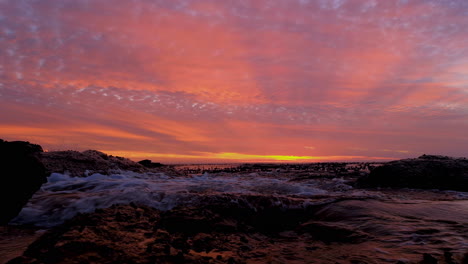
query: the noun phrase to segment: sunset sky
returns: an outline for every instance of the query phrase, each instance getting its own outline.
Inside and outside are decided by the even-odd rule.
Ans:
[[[376,160],[415,157],[425,153],[468,157],[468,0],[98,0],[0,0],[0,138],[7,140],[26,140],[40,144],[49,151],[94,149],[136,160],[147,158],[160,162],[331,161]]]

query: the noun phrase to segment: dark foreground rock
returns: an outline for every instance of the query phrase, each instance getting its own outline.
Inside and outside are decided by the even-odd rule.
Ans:
[[[38,157],[43,150],[40,145],[31,144],[28,142],[19,141],[9,142],[0,140],[0,169],[1,173],[0,182],[0,224],[2,225],[7,223],[19,213],[21,209],[46,180],[47,175],[45,168]]]
[[[313,235],[316,231],[310,223],[301,226],[301,221],[311,216],[306,209],[299,212],[282,210],[278,207],[261,210],[255,210],[249,206],[230,202],[228,197],[205,206],[181,207],[162,212],[149,207],[133,205],[116,205],[106,209],[97,210],[94,214],[80,215],[47,233],[30,245],[22,256],[10,261],[9,264],[18,263],[245,263],[249,260],[253,263],[288,263],[292,262],[303,263],[314,258],[315,250],[333,242],[356,241],[345,236],[353,238],[357,235],[351,230],[334,229],[331,225],[317,236]],[[260,205],[268,200],[263,197],[250,197],[251,201]]]
[[[376,168],[369,174],[359,179],[357,183],[358,187],[381,187],[404,188],[429,189],[454,190],[468,192],[468,160],[465,158],[453,158],[444,156],[424,155],[414,159],[407,159],[389,162],[382,166]]]
[[[440,263],[463,264],[468,260],[458,249],[435,243],[433,249],[423,243],[405,247],[401,247],[386,243],[385,232],[390,232],[385,229],[379,229],[379,223],[362,228],[351,225],[354,220],[360,225],[365,224],[362,208],[347,221],[339,221],[329,212],[337,206],[344,209],[363,201],[350,200],[332,204],[312,205],[300,208],[295,206],[287,209],[276,204],[285,201],[263,196],[245,196],[238,199],[232,196],[207,198],[203,205],[193,205],[177,207],[168,211],[160,211],[153,208],[133,204],[125,205],[115,205],[106,209],[99,209],[95,213],[79,215],[60,226],[53,228],[29,246],[23,255],[10,261],[9,264],[22,263],[186,263],[323,263],[327,264],[372,263]],[[431,233],[426,232],[425,241],[430,241],[429,237]],[[435,233],[434,239],[441,236]],[[381,237],[373,236],[373,232]]]

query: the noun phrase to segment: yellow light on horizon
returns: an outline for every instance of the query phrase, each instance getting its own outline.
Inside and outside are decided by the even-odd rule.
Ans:
[[[362,159],[363,160],[390,160],[395,159],[390,157],[378,157],[356,156],[305,156],[283,155],[263,155],[249,154],[226,152],[217,153],[205,152],[200,152],[196,155],[165,153],[137,152],[139,151],[122,151],[100,150],[103,152],[111,155],[125,157],[131,159],[149,159],[154,158],[174,162],[182,160],[189,160],[194,162],[205,161],[215,162],[224,161],[256,162],[269,162],[296,161],[300,162],[313,161],[317,162],[324,161],[338,161]]]
[[[281,155],[262,155],[246,154],[236,153],[222,152],[224,153],[214,154],[215,159],[216,158],[223,159],[246,160],[253,160],[257,159],[262,160],[286,161],[308,160],[313,160],[320,159],[320,157],[308,156],[303,156]]]

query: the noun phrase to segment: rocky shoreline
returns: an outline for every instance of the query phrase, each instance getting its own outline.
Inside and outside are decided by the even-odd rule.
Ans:
[[[227,186],[256,178],[268,180],[267,186],[238,185],[247,188],[247,193],[214,192],[207,186],[196,189],[194,184],[204,184],[183,171],[146,160],[139,163],[93,150],[80,152],[72,151],[43,152],[41,147],[27,142],[8,142],[0,140],[1,166],[4,172],[1,198],[2,221],[0,252],[0,263],[117,263],[382,263],[419,263],[468,264],[468,248],[457,248],[461,240],[468,242],[468,210],[463,205],[466,200],[465,195],[453,191],[467,192],[468,161],[464,158],[424,155],[418,158],[394,161],[379,165],[369,164],[355,164],[350,167],[344,163],[297,165],[244,165],[224,171],[209,171],[220,178],[199,178],[217,184],[227,181]],[[86,190],[96,185],[85,186],[87,179],[110,181],[112,186],[126,183],[120,174],[130,173],[136,174],[135,184],[148,184],[142,176],[154,177],[155,185],[174,181],[191,187],[173,193],[175,199],[194,196],[187,202],[166,210],[159,210],[148,205],[130,202],[117,204],[77,216],[45,232],[33,226],[6,225],[21,209],[53,172],[55,182],[58,174],[84,179],[72,182],[54,195],[72,196],[71,200],[86,196]],[[148,195],[163,200],[168,193],[149,190]],[[308,186],[308,192],[320,191],[316,194],[305,195],[300,192],[301,185]],[[394,245],[404,245],[409,249],[401,250]],[[453,237],[445,242],[441,236]],[[69,188],[78,188],[76,192]]]
[[[86,177],[95,173],[106,175],[116,172],[123,171],[129,171],[141,173],[150,172],[163,172],[172,175],[182,175],[170,166],[159,164],[159,166],[155,166],[156,163],[146,160],[146,162],[135,162],[129,159],[121,157],[109,155],[96,150],[88,150],[80,152],[71,150],[69,151],[63,151],[43,152],[39,157],[49,173],[64,173],[74,177]]]
[[[22,141],[17,141],[9,142],[0,139],[0,166],[2,170],[2,183],[0,186],[0,208],[2,212],[0,215],[0,225],[6,224],[19,213],[20,210],[47,179],[51,173],[64,173],[73,177],[86,177],[96,173],[107,175],[114,172],[125,171],[131,171],[140,173],[149,172],[161,172],[171,175],[178,176],[182,174],[169,166],[161,166],[155,167],[150,163],[146,166],[122,157],[118,157],[110,155],[94,150],[89,150],[81,152],[75,151],[62,151],[44,152],[41,146]]]
[[[335,211],[334,207],[342,208],[350,206],[356,206],[366,201],[354,200],[345,200],[336,204],[324,204],[302,208],[285,210],[278,206],[266,205],[272,201],[267,196],[243,197],[252,204],[233,203],[231,197],[215,197],[204,205],[180,207],[167,211],[160,211],[150,207],[135,204],[110,206],[110,208],[97,210],[93,213],[79,215],[63,224],[52,229],[33,242],[21,256],[11,260],[7,264],[26,263],[227,263],[377,263],[464,264],[468,262],[468,253],[464,254],[458,249],[445,246],[439,252],[426,247],[426,253],[402,254],[406,250],[385,246],[385,233],[355,229],[345,219],[351,216],[346,213],[339,215],[330,214],[330,210]],[[430,234],[438,230],[421,227],[420,234]],[[468,232],[468,228],[459,226],[459,232]],[[383,258],[381,252],[386,252]]]

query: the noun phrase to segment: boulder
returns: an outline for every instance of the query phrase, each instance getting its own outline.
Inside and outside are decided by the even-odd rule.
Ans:
[[[0,167],[1,171],[0,182],[0,224],[6,224],[19,213],[22,208],[47,179],[46,169],[39,159],[39,155],[43,151],[41,146],[21,141],[17,141],[11,142],[0,140]]]
[[[414,159],[406,159],[389,162],[372,170],[370,174],[359,178],[357,182],[357,187],[381,187],[404,188],[427,189],[454,190],[468,192],[468,160],[465,158],[454,158],[445,156],[431,155],[424,155]]]
[[[142,160],[138,162],[140,164],[144,166],[144,167],[151,168],[156,168],[163,167],[164,165],[160,163],[152,162],[151,160],[145,159],[146,160]]]

